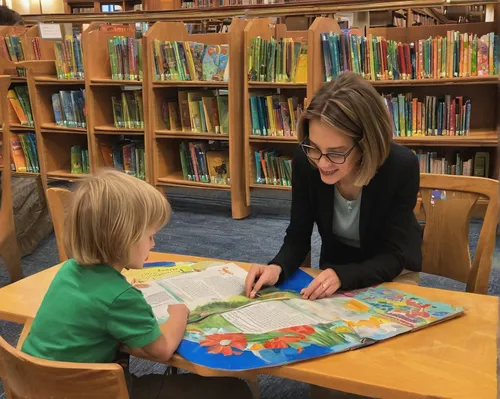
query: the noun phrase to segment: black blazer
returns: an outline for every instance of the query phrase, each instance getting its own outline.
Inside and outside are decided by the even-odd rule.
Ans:
[[[332,268],[337,274],[341,282],[341,288],[346,290],[366,287],[384,282],[391,281],[405,269],[413,271],[421,271],[422,256],[421,251],[422,231],[413,211],[416,204],[420,181],[419,160],[412,151],[405,147],[392,143],[389,156],[370,182],[362,190],[359,226],[360,248],[350,247],[336,240],[332,230],[334,198],[334,185],[328,185],[322,182],[318,170],[311,165],[300,147],[295,151],[292,162],[292,195],[291,218],[282,247],[276,257],[268,264],[277,264],[283,268],[278,284],[290,277],[300,266],[309,252],[313,227],[316,222],[322,241],[320,264],[321,269]]]

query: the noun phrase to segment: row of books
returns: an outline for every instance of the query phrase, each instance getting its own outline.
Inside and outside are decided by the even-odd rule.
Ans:
[[[441,98],[434,96],[425,96],[425,101],[420,101],[410,93],[396,95],[388,94],[381,95],[387,107],[393,122],[394,136],[400,137],[420,135],[429,136],[467,136],[470,132],[471,99],[464,99],[463,96],[453,97],[448,94]]]
[[[99,145],[102,155],[104,164],[105,167],[114,168],[136,177],[145,181],[146,171],[145,150],[143,141],[137,140],[131,140],[121,137],[118,141],[111,143],[101,142]]]
[[[36,136],[34,132],[29,132],[25,133],[21,133],[17,134],[11,133],[11,168],[13,171],[20,172],[38,173],[40,172],[36,141]]]
[[[114,126],[117,128],[136,128],[144,129],[144,115],[143,106],[142,91],[138,90],[134,90],[130,91],[122,90],[120,97],[114,96],[111,97],[114,121]]]
[[[287,98],[283,95],[269,95],[263,96],[255,94],[250,97],[250,110],[252,131],[252,135],[269,136],[297,136],[297,127],[300,116],[304,109],[303,103],[299,103],[298,97],[291,97]]]
[[[34,126],[33,114],[32,113],[28,89],[27,85],[16,85],[12,87],[14,88],[8,90],[7,98],[8,98],[14,112],[18,119],[20,124],[24,126]]]
[[[165,99],[162,104],[162,118],[165,125],[168,130],[178,131],[197,132],[201,133],[206,132],[220,134],[229,134],[228,95],[219,95],[214,91],[206,90],[208,91],[178,91],[178,99]]]
[[[79,145],[71,146],[70,152],[71,150],[71,174],[90,174],[90,164],[88,152],[88,149],[83,147]]]
[[[137,39],[133,37],[119,36],[115,36],[112,38],[108,39],[108,51],[110,60],[111,74],[113,80],[133,80],[142,81],[143,77],[142,41],[142,39]]]
[[[154,71],[156,80],[169,81],[228,81],[229,75],[229,44],[212,45],[191,41],[184,42],[178,41],[165,41],[155,40],[153,48]]]
[[[67,35],[63,41],[56,41],[54,44],[54,48],[56,60],[56,68],[58,79],[84,79],[83,54],[82,49],[81,34],[74,34],[72,35]]]
[[[21,40],[19,36],[8,34],[4,36],[0,36],[0,58],[8,60],[14,62],[25,61],[25,55],[23,47]],[[17,71],[17,75],[21,77],[26,77],[26,69],[22,68],[16,68],[15,71],[8,71],[8,74],[14,75]]]
[[[292,161],[291,157],[282,155],[276,150],[261,150],[259,151],[254,151],[255,163],[255,172],[256,170],[255,181],[256,184],[271,185],[275,185],[291,187],[292,177],[291,175],[292,171]]]
[[[278,82],[282,82],[307,83],[307,45],[300,40],[294,40],[291,38],[283,38],[276,40],[273,36],[269,41],[259,36],[252,38],[251,46],[248,52],[248,81]]]
[[[419,159],[421,173],[443,174],[484,177],[489,177],[490,152],[477,152],[471,157],[465,157],[462,153],[458,152],[453,157],[439,156],[437,152],[428,152],[421,150],[417,152],[414,151]]]
[[[230,185],[229,151],[226,143],[219,142],[210,145],[206,142],[182,142],[179,148],[182,171],[184,180],[223,185]]]
[[[470,33],[462,33],[455,31],[448,31],[446,37],[437,36],[409,43],[403,43],[370,34],[368,37],[347,33],[321,33],[322,51],[325,75],[325,80],[329,81],[346,71],[350,71],[360,74],[371,81],[382,80],[393,80],[455,78],[461,77],[498,75],[498,70],[500,59],[500,47],[499,36],[492,32],[481,36]]]
[[[79,89],[81,90],[65,91],[60,91],[51,95],[55,123],[59,126],[63,126],[73,128],[86,128],[87,124],[86,122],[85,99],[85,89]]]

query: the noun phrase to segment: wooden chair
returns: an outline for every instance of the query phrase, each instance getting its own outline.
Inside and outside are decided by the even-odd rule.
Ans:
[[[59,261],[62,263],[68,259],[63,243],[63,236],[65,215],[68,207],[71,196],[71,191],[59,188],[48,188],[46,191],[47,200],[53,223],[59,256]]]
[[[496,240],[496,227],[498,219],[498,194],[499,186],[497,180],[475,177],[425,174],[421,174],[420,183],[420,191],[422,199],[422,207],[425,214],[425,225],[422,248],[423,262],[423,272],[450,278],[467,284],[467,292],[486,294],[488,289],[491,266]],[[489,200],[473,261],[471,264],[469,246],[469,226],[473,207],[481,196]]]
[[[2,191],[0,209],[0,258],[2,258],[9,274],[12,282],[16,281],[23,278],[19,248],[17,242],[14,220],[12,198],[12,183],[11,181],[12,173],[10,169],[11,160],[10,149],[10,137],[9,124],[4,122],[8,117],[8,111],[7,94],[10,83],[10,77],[6,76],[0,76],[0,102],[1,106],[0,113],[0,125],[3,129],[0,139],[3,143],[2,149],[3,165],[1,184],[2,184]]]
[[[0,337],[0,376],[3,382],[6,394],[6,399],[46,399],[81,398],[98,397],[104,399],[129,399],[123,368],[118,364],[94,364],[61,362],[51,361],[35,358],[24,353],[19,350],[19,344],[17,349],[9,345],[4,339]]]

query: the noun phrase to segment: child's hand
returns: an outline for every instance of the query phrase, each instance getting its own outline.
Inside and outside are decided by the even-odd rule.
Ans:
[[[169,315],[172,317],[176,317],[188,319],[187,318],[189,314],[189,310],[188,307],[184,304],[176,304],[174,305],[169,305],[168,308]]]

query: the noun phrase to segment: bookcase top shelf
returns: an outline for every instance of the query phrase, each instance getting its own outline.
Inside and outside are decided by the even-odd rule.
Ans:
[[[167,138],[188,139],[211,140],[229,140],[229,134],[219,134],[203,132],[203,133],[194,132],[178,131],[174,131],[165,129],[155,130],[156,138]]]
[[[138,128],[116,128],[115,126],[111,125],[100,125],[94,127],[95,133],[96,134],[122,135],[143,135],[144,133],[144,129]]]
[[[13,131],[34,131],[35,128],[32,126],[28,126],[15,123],[10,123],[9,126],[10,130]]]
[[[142,81],[134,80],[123,80],[103,79],[94,78],[90,80],[90,85],[95,86],[140,86],[144,83]]]
[[[264,88],[285,88],[302,89],[306,89],[308,84],[304,83],[284,82],[262,82],[248,81],[248,87],[251,88],[257,88],[261,89]]]
[[[60,126],[55,123],[42,123],[41,126],[41,132],[46,133],[51,133],[74,134],[87,134],[87,129],[85,128],[78,128],[74,127]]]
[[[468,136],[422,136],[400,137],[394,137],[394,141],[399,144],[421,146],[436,146],[459,147],[496,147],[498,144],[498,137],[495,131],[489,132],[474,133]]]
[[[207,189],[224,190],[229,190],[231,189],[230,185],[218,184],[207,183],[185,180],[184,180],[183,176],[182,171],[178,171],[173,173],[166,177],[162,177],[158,178],[158,185],[174,186],[183,187],[198,187]]]
[[[289,143],[298,144],[298,138],[294,136],[268,136],[250,135],[249,138],[250,142],[270,142]]]
[[[288,186],[273,185],[267,184],[256,184],[252,183],[251,185],[250,183],[250,188],[255,189],[263,189],[278,190],[291,191],[292,187]]]
[[[85,80],[81,79],[59,79],[55,76],[35,76],[34,79],[35,84],[40,85],[57,85],[55,86],[64,85],[85,85]]]
[[[437,79],[420,79],[398,80],[386,80],[370,81],[371,84],[378,87],[393,87],[397,86],[406,87],[418,86],[461,85],[468,85],[485,84],[494,85],[498,84],[499,78],[498,76],[478,76],[474,77],[445,78]]]
[[[79,174],[71,173],[71,171],[67,170],[57,170],[55,171],[49,171],[48,170],[47,175],[49,179],[69,181],[82,179],[90,176],[91,175],[85,174]]]
[[[201,88],[205,87],[210,88],[228,88],[228,82],[220,81],[152,81],[153,88],[170,87],[186,87]]]

